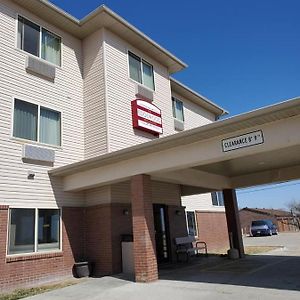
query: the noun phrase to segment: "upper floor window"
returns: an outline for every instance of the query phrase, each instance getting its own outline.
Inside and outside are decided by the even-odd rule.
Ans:
[[[188,231],[188,235],[193,236],[197,236],[197,229],[196,225],[195,212],[193,211],[187,211],[186,213],[187,223]]]
[[[212,205],[217,206],[224,206],[224,200],[223,193],[220,191],[216,192],[211,193],[212,197]]]
[[[183,102],[174,97],[172,97],[172,101],[173,115],[174,118],[182,122],[184,122],[184,115]]]
[[[28,20],[23,17],[19,16],[18,19],[18,48],[19,48],[33,55],[43,59],[49,62],[59,66],[61,65],[61,38],[47,30],[32,22]]]
[[[16,137],[39,142],[47,144],[61,146],[61,113],[44,107],[27,102],[15,98],[14,107],[13,137]]]
[[[129,60],[129,72],[130,78],[144,85],[152,90],[156,89],[155,88],[154,83],[154,79],[153,66],[144,60],[134,54],[130,52],[128,52]]]

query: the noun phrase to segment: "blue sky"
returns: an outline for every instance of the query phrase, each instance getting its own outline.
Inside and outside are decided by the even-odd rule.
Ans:
[[[52,2],[78,18],[82,18],[102,3],[106,5],[189,65],[187,69],[173,76],[179,80],[230,111],[231,116],[295,97],[300,96],[300,20],[299,16],[300,0],[254,0],[250,1],[232,0],[213,0],[161,1],[154,0],[148,1],[126,0],[87,0],[83,1],[65,0],[53,0]],[[258,187],[247,191],[243,190],[238,193],[240,206],[267,207],[284,207],[286,202],[293,199],[299,199],[300,185],[292,182],[273,189],[265,189]],[[252,190],[261,190],[256,192]]]

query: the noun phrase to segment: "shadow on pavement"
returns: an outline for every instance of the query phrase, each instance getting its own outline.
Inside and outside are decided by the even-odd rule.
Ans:
[[[207,258],[204,257],[198,258],[187,264],[182,263],[180,264],[165,266],[161,268],[159,274],[160,280],[169,280],[194,282],[211,283],[236,285],[243,286],[289,290],[300,291],[300,256],[255,255],[248,255],[243,259],[233,261],[223,257],[219,257],[215,256]]]

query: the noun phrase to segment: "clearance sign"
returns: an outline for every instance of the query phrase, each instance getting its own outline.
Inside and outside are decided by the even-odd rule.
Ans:
[[[140,99],[136,99],[131,102],[133,128],[141,130],[152,134],[158,136],[158,135],[163,133],[162,124],[161,110],[156,106],[144,100]]]

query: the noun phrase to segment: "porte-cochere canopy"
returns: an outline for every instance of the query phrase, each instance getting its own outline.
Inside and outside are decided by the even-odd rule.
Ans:
[[[49,171],[50,175],[63,177],[65,191],[78,191],[128,180],[134,175],[143,174],[150,175],[153,180],[180,184],[182,188],[182,195],[187,195],[225,189],[231,189],[285,181],[300,178],[300,97],[291,100],[219,121],[197,128],[111,153],[58,168]]]

